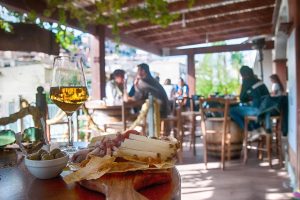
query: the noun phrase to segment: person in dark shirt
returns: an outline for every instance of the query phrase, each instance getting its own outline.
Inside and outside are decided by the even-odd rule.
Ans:
[[[148,65],[144,63],[138,65],[138,68],[137,77],[134,83],[134,90],[135,90],[133,98],[135,100],[139,100],[148,99],[149,92],[150,93],[159,101],[160,105],[160,111],[161,117],[165,117],[169,114],[170,110],[170,108],[167,95],[164,89],[160,83],[152,77]]]
[[[242,86],[240,96],[240,102],[244,104],[242,106],[232,107],[230,110],[230,115],[233,121],[234,121],[238,124],[240,128],[244,129],[244,117],[247,116],[258,116],[260,112],[259,106],[263,98],[267,97],[265,96],[270,96],[269,92],[265,84],[254,75],[253,71],[250,67],[246,66],[242,66],[240,70],[240,73],[242,77]],[[256,124],[252,124],[251,123],[252,127],[247,127],[251,130],[258,128],[259,128],[259,124],[255,123]]]

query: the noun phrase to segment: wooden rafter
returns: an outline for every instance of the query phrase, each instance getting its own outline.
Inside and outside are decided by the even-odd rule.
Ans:
[[[22,2],[18,0],[0,0],[0,4],[3,5],[11,10],[23,13],[30,12],[28,11],[34,10],[43,20],[51,22],[58,22],[58,15],[55,14],[49,18],[43,17],[43,12],[46,8],[47,6],[44,1],[30,0],[23,0]],[[122,42],[129,45],[140,48],[157,55],[160,55],[161,49],[160,51],[159,47],[154,44],[150,45],[146,42],[139,39],[133,38],[130,36],[121,34],[120,32]],[[84,31],[94,35],[97,34],[97,26],[93,25],[88,25]],[[67,19],[67,24],[71,27],[78,29],[80,29],[80,25],[79,25],[78,21],[77,21],[73,19]],[[106,29],[106,36],[111,39],[114,39],[111,29],[107,28]]]
[[[24,24],[12,24],[13,28],[13,33],[8,33],[0,29],[0,50],[21,51],[30,51],[43,52],[52,55],[59,55],[59,45],[55,41],[55,36],[52,32],[39,27],[33,24]]]
[[[251,37],[261,35],[270,35],[271,33],[271,27],[267,27],[269,28],[257,30],[247,31],[244,32],[240,31],[236,33],[226,34],[223,35],[223,34],[212,36],[209,38],[209,42],[215,42],[227,40],[231,39],[247,37]],[[178,47],[182,46],[191,45],[197,44],[206,43],[206,39],[200,38],[186,38],[186,40],[180,40],[168,41],[158,44],[158,45],[170,48],[174,47]]]
[[[222,6],[204,9],[200,11],[192,11],[185,14],[185,18],[187,24],[198,19],[202,20],[212,18],[214,18],[218,16],[224,16],[225,14],[238,13],[250,11],[252,9],[268,7],[269,6],[274,7],[274,4],[275,0],[263,0],[265,1],[257,0],[253,0],[251,1],[241,2]],[[149,22],[146,22],[142,21],[144,22],[139,22],[125,27],[121,27],[121,31],[122,31],[128,34],[148,29],[154,29],[161,28],[161,27],[157,25],[153,25]],[[178,19],[171,23],[170,26],[174,25],[175,24],[180,24],[182,23],[182,19]]]
[[[123,43],[160,55],[163,48],[182,46],[202,43],[206,43],[206,35],[208,34],[209,42],[219,41],[243,37],[250,37],[265,34],[272,34],[269,29],[272,22],[272,17],[276,0],[196,0],[192,8],[188,8],[188,0],[169,0],[168,7],[171,13],[185,13],[185,28],[182,24],[182,16],[173,22],[166,28],[162,28],[158,25],[154,25],[149,22],[140,20],[128,19],[129,26],[120,25],[120,36]],[[47,6],[46,0],[0,0],[0,4],[5,6],[12,10],[23,12],[28,12],[33,9],[40,17]],[[95,4],[96,0],[77,0],[73,2],[79,7],[90,11],[95,10]],[[127,12],[129,8],[143,4],[145,0],[127,0],[127,1],[121,12]],[[85,31],[95,35],[98,25],[93,24],[89,24]],[[67,19],[67,24],[71,27],[79,29],[79,22],[73,19]],[[45,20],[52,22],[57,22],[58,18],[58,13],[54,13],[50,18],[41,17]],[[109,27],[105,27],[105,31],[108,38],[114,38]]]
[[[171,37],[162,37],[156,40],[153,39],[152,42],[156,44],[164,43],[168,43],[174,41],[178,41],[183,40],[181,41],[186,41],[190,39],[196,39],[196,38],[205,40],[208,39],[210,41],[214,39],[219,37],[228,35],[245,33],[258,31],[263,32],[269,32],[272,26],[273,25],[268,23],[268,24],[257,25],[251,26],[244,25],[244,27],[237,27],[229,29],[216,29],[216,32],[210,32],[207,39],[206,37],[206,32],[196,32],[190,33],[186,35],[182,34],[183,35],[178,35]]]
[[[170,56],[185,55],[211,53],[223,52],[242,51],[249,50],[253,50],[252,44],[248,43],[244,44],[228,45],[226,45],[215,46],[196,48],[186,49],[170,49],[169,57]],[[273,49],[274,47],[274,41],[267,41],[264,49]]]
[[[272,12],[273,8],[268,8],[263,10],[263,13],[251,12],[243,13],[239,13],[229,16],[225,16],[217,18],[215,18],[207,20],[198,21],[191,23],[187,24],[185,28],[183,28],[181,24],[176,25],[168,27],[169,28],[162,28],[153,30],[149,30],[141,31],[137,33],[134,33],[135,36],[144,39],[150,39],[154,36],[158,36],[181,33],[181,31],[184,31],[197,30],[201,28],[205,28],[221,26],[226,24],[237,23],[242,22],[247,23],[251,21],[255,21],[258,23],[262,23],[269,22],[272,18]]]
[[[143,0],[127,0],[124,5],[123,8],[124,12],[125,11],[130,7],[133,7],[138,6],[138,5],[143,3],[145,1]],[[95,5],[91,4],[93,5],[90,5],[83,8],[85,9],[92,12],[95,11],[96,11]]]
[[[251,29],[259,28],[259,27],[270,24],[271,16],[268,16],[269,20],[260,20],[263,19],[267,19],[266,17],[262,18],[249,18],[241,21],[238,17],[236,20],[234,20],[230,21],[219,24],[211,24],[206,26],[202,26],[191,28],[178,30],[170,31],[166,31],[165,33],[149,35],[141,36],[142,39],[146,40],[155,41],[164,38],[173,38],[179,36],[192,35],[190,36],[202,34],[205,38],[206,34],[210,35],[213,35],[217,33],[222,33],[234,30],[241,30],[246,28]]]
[[[192,10],[194,11],[203,9],[207,7],[214,7],[218,6],[222,4],[230,4],[239,1],[250,1],[248,0],[195,0],[195,1],[192,8],[189,8],[189,1],[187,0],[173,0],[169,2],[168,6],[168,10],[172,13],[178,13],[189,12],[187,11]],[[142,5],[145,1],[143,0],[127,0],[124,5],[121,11],[123,13],[127,12],[129,8],[131,8]],[[97,10],[95,6],[96,5],[90,5],[90,6],[83,8],[89,11],[94,12]],[[133,24],[139,22],[143,21],[142,20],[128,19],[129,21],[128,22]],[[121,26],[125,24],[120,24],[120,26]]]

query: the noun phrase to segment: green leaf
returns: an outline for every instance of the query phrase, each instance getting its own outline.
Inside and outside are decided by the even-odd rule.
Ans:
[[[0,19],[0,29],[4,30],[6,32],[12,32],[13,30],[13,29],[12,25],[8,22],[4,21],[5,20]]]
[[[28,14],[26,20],[26,21],[31,22],[35,22],[35,21],[37,18],[37,13],[35,11],[31,10]]]

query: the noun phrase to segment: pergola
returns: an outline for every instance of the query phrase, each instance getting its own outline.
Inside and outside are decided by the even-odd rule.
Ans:
[[[277,74],[282,77],[285,83],[288,77],[289,118],[289,134],[288,139],[286,165],[290,172],[291,178],[295,180],[294,191],[299,191],[300,175],[300,102],[299,94],[300,90],[300,0],[196,0],[192,8],[188,8],[188,0],[168,0],[168,7],[171,12],[180,13],[180,17],[172,23],[166,28],[162,28],[145,21],[130,20],[127,26],[120,24],[120,35],[122,43],[130,45],[161,56],[183,55],[187,55],[188,71],[188,83],[192,92],[194,91],[195,77],[194,54],[230,51],[239,51],[252,49],[252,44],[248,43],[235,45],[227,45],[187,49],[177,49],[176,47],[187,45],[206,43],[206,41],[213,42],[244,37],[252,37],[266,35],[275,36],[275,42],[269,42],[266,44],[267,48],[275,48],[275,53],[273,57]],[[95,40],[93,43],[93,84],[94,98],[102,98],[105,94],[105,48],[104,44],[105,38],[113,38],[111,27],[90,24],[86,31],[94,35]],[[0,0],[0,4],[11,10],[22,12],[28,12],[32,9],[45,20],[52,21],[57,21],[57,16],[53,16],[49,18],[42,17],[42,14],[46,7],[46,0]],[[95,0],[74,0],[75,3],[83,9],[91,11],[95,10]],[[124,8],[138,5],[144,2],[143,0],[128,0]],[[68,25],[75,28],[79,28],[78,22],[69,18],[67,21]],[[3,49],[3,43],[0,39],[0,49]]]
[[[174,21],[166,28],[154,25],[147,21],[135,20],[133,19],[128,21],[128,25],[119,24],[120,32],[121,42],[161,56],[187,55],[188,70],[188,82],[191,93],[195,93],[195,75],[194,54],[232,51],[240,51],[252,49],[252,44],[248,43],[235,45],[227,45],[187,49],[178,49],[175,47],[212,42],[223,41],[225,40],[246,37],[273,35],[278,12],[278,0],[196,0],[192,8],[188,8],[188,0],[173,0],[168,3],[169,11],[173,13],[179,13],[180,17]],[[98,99],[104,97],[105,93],[105,48],[104,43],[106,37],[113,39],[111,27],[100,25],[89,24],[86,31],[95,36],[95,39],[92,53],[94,58],[93,69],[93,97]],[[49,21],[57,21],[57,16],[46,18],[42,16],[43,11],[47,8],[46,0],[0,0],[0,4],[11,10],[22,12],[34,11],[43,19]],[[76,0],[76,5],[91,12],[95,11],[95,0],[90,0],[86,1],[82,0]],[[144,2],[143,0],[128,0],[125,7],[134,7]],[[79,28],[78,21],[71,19],[67,20],[68,25],[75,28]],[[274,46],[273,40],[266,43],[266,48],[272,49]]]

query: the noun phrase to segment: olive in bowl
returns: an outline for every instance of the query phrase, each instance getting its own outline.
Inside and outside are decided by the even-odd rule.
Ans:
[[[67,164],[69,159],[69,157],[67,153],[63,152],[58,149],[55,149],[50,152],[46,151],[42,149],[37,152],[29,155],[25,158],[25,165],[30,173],[34,176],[40,179],[48,179],[56,177],[61,173]]]

